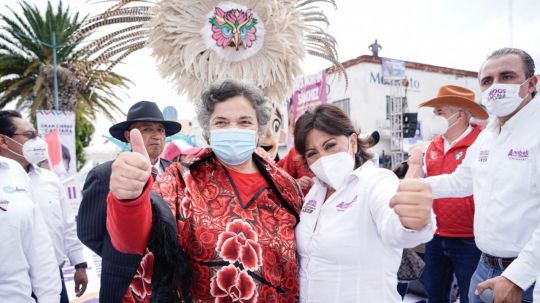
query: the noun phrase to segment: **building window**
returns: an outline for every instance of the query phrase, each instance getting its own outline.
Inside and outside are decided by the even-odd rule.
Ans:
[[[350,115],[350,98],[344,98],[346,99],[341,99],[333,102],[331,103],[342,109],[348,115]]]

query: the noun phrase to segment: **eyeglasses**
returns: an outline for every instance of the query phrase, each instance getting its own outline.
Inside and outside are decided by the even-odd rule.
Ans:
[[[26,131],[28,132],[19,133],[15,133],[12,135],[17,135],[26,137],[28,139],[33,139],[37,137],[37,133],[33,131]]]

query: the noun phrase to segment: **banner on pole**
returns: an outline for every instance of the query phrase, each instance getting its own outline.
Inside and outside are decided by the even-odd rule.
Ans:
[[[323,71],[301,78],[296,81],[292,97],[292,114],[295,121],[310,107],[327,102],[326,79],[326,72],[324,69]]]
[[[51,111],[37,111],[37,122],[38,134],[44,138],[49,145],[49,155],[53,171],[59,175],[60,179],[64,179],[76,173],[76,158],[75,135],[75,113],[71,112],[50,110]],[[58,156],[61,155],[61,160],[58,164]]]
[[[382,77],[386,79],[400,79],[405,78],[405,74],[406,70],[405,61],[385,58],[382,58],[382,62],[381,66],[382,72]]]
[[[309,108],[327,102],[327,86],[326,79],[327,77],[325,69],[323,71],[303,77],[297,80],[295,84],[293,93],[288,106],[286,115],[288,123],[287,140],[287,145],[290,149],[291,145],[292,147],[294,126],[297,119]]]

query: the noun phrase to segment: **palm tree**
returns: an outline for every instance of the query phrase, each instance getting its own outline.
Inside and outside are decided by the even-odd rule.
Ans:
[[[77,121],[92,126],[89,122],[95,119],[97,113],[101,112],[111,119],[114,112],[122,112],[117,104],[120,100],[116,93],[119,89],[126,88],[129,80],[122,76],[94,65],[91,69],[87,69],[87,57],[81,43],[89,35],[84,35],[73,39],[73,33],[80,29],[84,22],[84,18],[80,19],[78,13],[72,14],[68,8],[64,8],[60,0],[55,12],[49,0],[44,14],[34,5],[22,0],[20,4],[22,12],[18,14],[10,8],[11,17],[1,13],[0,19],[3,24],[0,30],[0,109],[13,102],[18,109],[28,109],[31,116],[35,116],[37,110],[53,108],[53,61],[52,38],[53,32],[56,38],[57,49],[59,109],[77,112]],[[82,150],[77,150],[78,158],[82,160]],[[87,138],[77,138],[78,141],[85,142]],[[84,127],[86,135],[89,127]]]

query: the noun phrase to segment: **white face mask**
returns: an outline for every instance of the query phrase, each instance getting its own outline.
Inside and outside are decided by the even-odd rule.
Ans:
[[[440,115],[434,115],[432,118],[431,126],[430,130],[433,137],[441,135],[443,135],[452,127],[458,122],[456,121],[450,125],[448,121],[453,117],[459,113],[458,111],[451,116],[447,119]]]
[[[355,160],[350,153],[350,140],[349,143],[349,148],[347,152],[340,152],[330,155],[322,157],[309,166],[311,170],[316,176],[319,179],[336,190],[340,188],[345,180],[354,169]]]
[[[486,107],[487,111],[498,117],[504,117],[509,115],[515,111],[526,97],[528,94],[523,98],[519,96],[519,92],[522,85],[528,82],[530,78],[519,84],[509,84],[495,83],[482,93],[482,104]]]
[[[9,150],[13,153],[17,155],[25,158],[29,163],[36,164],[43,161],[48,159],[48,145],[44,140],[39,137],[34,138],[29,140],[22,144],[18,142],[13,139],[6,136],[8,138],[13,142],[17,144],[22,145],[22,150],[23,154],[22,155],[12,150]]]

